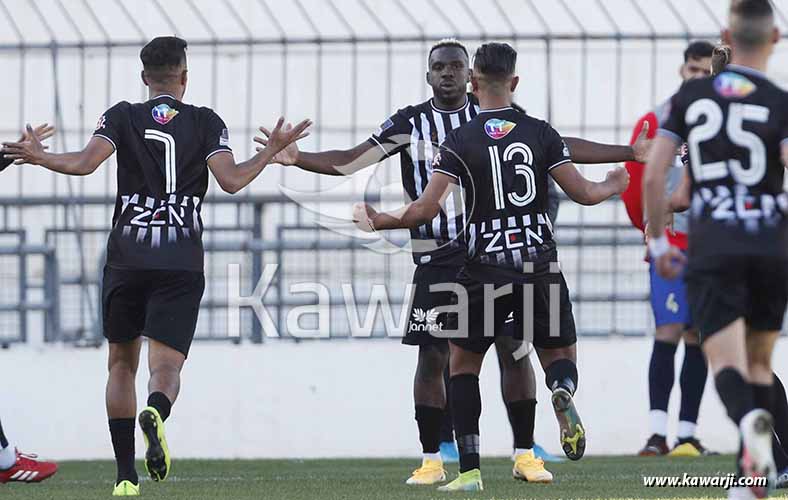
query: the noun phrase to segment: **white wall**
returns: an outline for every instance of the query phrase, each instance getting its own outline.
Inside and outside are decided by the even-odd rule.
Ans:
[[[417,457],[420,451],[412,406],[412,379],[417,351],[394,341],[356,341],[305,342],[274,342],[261,346],[199,343],[194,347],[185,369],[182,395],[168,424],[168,438],[175,457],[253,458],[260,457]],[[1,402],[0,418],[10,438],[21,447],[61,459],[112,458],[103,401],[106,350],[17,347],[0,352]],[[651,346],[650,339],[613,338],[605,340],[581,340],[579,352],[580,383],[576,402],[588,429],[588,454],[630,454],[637,451],[647,437],[647,369]],[[512,438],[497,384],[497,364],[489,358],[482,378],[483,414],[481,423],[483,455],[507,455]],[[699,437],[712,449],[731,452],[738,442],[709,378],[699,422]],[[536,441],[559,454],[557,426],[549,404],[541,370],[537,368],[538,394]],[[676,390],[671,401],[671,436],[675,431],[678,397]],[[144,402],[146,375],[139,375],[139,404]],[[783,359],[788,349],[781,342],[774,359]],[[778,363],[777,372],[788,375],[783,363]],[[138,434],[138,456],[143,452],[142,438]]]

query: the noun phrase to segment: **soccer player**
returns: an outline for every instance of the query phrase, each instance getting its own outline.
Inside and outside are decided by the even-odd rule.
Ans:
[[[692,329],[684,282],[681,276],[671,280],[664,279],[657,273],[654,262],[650,260],[649,265],[651,307],[654,315],[656,330],[648,372],[650,413],[650,436],[639,454],[643,457],[670,454],[674,456],[697,456],[711,454],[694,435],[702,397],[707,377],[706,361],[700,348],[697,332]],[[679,73],[683,81],[708,77],[711,70],[711,57],[714,46],[707,41],[693,41],[684,52],[684,62],[680,68]],[[645,165],[640,162],[627,162],[626,167],[630,174],[632,181],[622,197],[633,226],[645,232],[642,198],[642,178]],[[678,345],[684,339],[685,353],[680,375],[681,401],[676,446],[671,450],[667,443],[668,405],[674,382],[674,360]],[[669,106],[669,101],[662,104],[638,120],[633,132],[633,141],[638,137],[644,125],[648,124],[651,136],[655,135],[659,123],[665,121]],[[671,244],[686,252],[687,245],[687,214],[677,213],[674,217],[672,227],[665,231]],[[680,183],[685,169],[680,153],[677,153],[667,179],[666,192],[671,194]]]
[[[464,208],[470,224],[464,234],[466,254],[454,298],[467,323],[459,318],[457,335],[450,339],[451,398],[455,431],[460,453],[460,476],[439,490],[446,491],[476,491],[482,489],[479,454],[479,419],[481,408],[478,377],[486,350],[501,339],[501,326],[511,312],[514,318],[514,343],[522,343],[527,330],[544,369],[561,430],[561,444],[570,459],[580,459],[585,449],[585,433],[571,397],[577,387],[575,328],[567,286],[560,271],[551,223],[546,217],[548,176],[552,176],[571,199],[586,205],[596,204],[625,190],[629,177],[624,168],[611,171],[604,182],[589,182],[576,170],[564,141],[549,124],[512,109],[512,95],[520,79],[515,75],[516,51],[506,43],[485,43],[475,52],[472,87],[480,102],[480,112],[468,123],[450,132],[434,161],[431,179],[417,200],[391,213],[377,213],[370,205],[356,204],[353,217],[365,231],[417,227],[430,221],[440,213],[445,202],[464,188]],[[515,435],[522,431],[525,419],[513,421]],[[526,480],[516,461],[513,475]],[[524,298],[534,301],[524,305]]]
[[[236,193],[254,180],[282,147],[306,135],[308,119],[284,132],[281,118],[271,134],[266,148],[244,163],[236,164],[230,147],[227,126],[212,109],[190,105],[182,101],[187,86],[186,41],[176,37],[157,37],[141,49],[142,79],[149,89],[149,100],[143,103],[120,102],[102,114],[92,138],[81,152],[46,154],[33,132],[28,142],[4,144],[7,156],[69,175],[88,175],[116,151],[118,158],[118,191],[107,252],[102,291],[104,335],[109,340],[109,375],[106,390],[106,403],[110,430],[117,463],[117,478],[113,496],[139,496],[139,481],[134,465],[134,437],[136,405],[135,381],[143,335],[148,338],[150,374],[147,405],[137,417],[146,442],[145,466],[153,481],[165,480],[171,469],[170,456],[163,427],[180,390],[180,373],[192,342],[204,287],[201,207],[208,185],[209,169],[225,192]]]
[[[10,444],[0,422],[0,483],[15,482],[24,482],[29,483],[40,482],[54,475],[57,471],[57,463],[38,460],[37,455],[22,453]],[[45,124],[35,128],[35,133],[43,140],[51,136],[54,132],[54,128]],[[0,173],[14,162],[10,158],[0,157]],[[29,135],[25,131],[19,141],[26,141]]]
[[[456,40],[442,40],[429,50],[426,80],[432,89],[433,97],[425,102],[403,108],[384,121],[377,132],[365,141],[350,149],[312,153],[300,151],[294,144],[282,151],[274,160],[285,165],[296,165],[305,170],[326,175],[348,175],[393,156],[399,155],[403,189],[411,200],[417,199],[424,191],[432,175],[433,156],[449,132],[472,120],[478,113],[479,107],[473,95],[467,93],[470,71],[467,48]],[[430,311],[449,302],[451,294],[429,293],[431,284],[454,282],[463,260],[464,247],[457,239],[463,229],[461,200],[453,197],[448,203],[447,210],[437,214],[433,219],[410,230],[414,262],[417,266],[413,276],[414,295],[403,344],[419,346],[414,388],[415,413],[423,454],[422,466],[407,480],[408,484],[434,484],[446,479],[439,451],[441,438],[441,422],[447,402],[443,375],[449,359],[447,340],[424,331],[423,322],[416,319],[416,311]],[[633,146],[604,145],[569,137],[567,142],[576,161],[583,163],[606,163],[637,159],[644,162],[649,145],[644,132]],[[534,380],[534,375],[528,359],[512,365],[501,340],[503,392],[520,380]],[[522,418],[533,420],[535,413],[535,386],[521,394],[523,399],[507,406],[510,422]],[[515,439],[515,449],[531,448],[532,444],[532,436]],[[543,476],[540,462],[533,462],[535,469]]]
[[[38,460],[37,455],[23,453],[19,451],[10,444],[0,423],[0,483],[16,482],[31,483],[35,483],[40,482],[54,475],[57,471],[58,467],[56,463],[47,461]],[[10,162],[0,161],[0,170],[8,166]]]
[[[665,174],[679,143],[688,142],[692,198],[690,212],[689,250],[686,280],[693,320],[699,328],[703,349],[714,372],[716,387],[731,419],[738,425],[742,440],[741,458],[738,463],[744,476],[767,477],[773,485],[775,466],[772,453],[773,376],[770,357],[782,324],[788,298],[788,195],[783,191],[784,167],[788,159],[788,95],[763,74],[779,34],[775,26],[773,9],[768,0],[738,0],[731,2],[728,27],[723,30],[723,41],[732,47],[731,64],[717,77],[687,82],[671,100],[671,111],[661,128],[645,173],[645,193],[649,227],[649,251],[661,276],[674,279],[683,269],[685,257],[662,233],[666,203],[664,191]],[[764,498],[768,488],[752,487],[752,494]]]
[[[774,433],[773,448],[775,463],[778,474],[775,484],[775,488],[788,488],[788,451],[786,447],[788,443],[788,399],[783,385],[777,374],[773,373],[774,380],[773,387],[773,401]],[[690,205],[690,183],[688,173],[686,171],[681,185],[671,196],[669,213],[688,209]],[[719,45],[714,48],[712,59],[712,75],[715,76],[723,72],[730,60],[732,50],[726,45]]]

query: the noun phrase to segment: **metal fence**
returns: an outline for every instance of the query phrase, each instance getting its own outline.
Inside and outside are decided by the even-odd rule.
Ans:
[[[0,136],[14,136],[25,122],[53,122],[58,128],[53,150],[72,150],[84,144],[97,118],[116,101],[145,99],[146,90],[139,79],[138,49],[152,36],[176,33],[190,41],[188,101],[213,107],[227,122],[238,158],[253,153],[251,138],[259,125],[272,123],[280,113],[294,119],[312,117],[317,124],[302,149],[345,148],[362,141],[396,109],[427,99],[429,90],[424,81],[426,55],[432,43],[444,37],[457,36],[472,50],[481,40],[506,40],[518,48],[521,83],[516,99],[533,115],[546,118],[563,134],[624,143],[635,120],[677,89],[681,54],[689,39],[717,40],[728,0],[441,0],[295,0],[287,3],[270,0],[0,0],[0,61],[7,71],[3,88],[5,107],[0,113]],[[383,256],[366,250],[363,243],[317,226],[315,213],[339,213],[369,188],[373,176],[385,186],[399,183],[394,159],[348,179],[325,179],[292,169],[274,167],[235,199],[215,193],[205,209],[208,286],[198,330],[199,338],[226,338],[227,264],[242,263],[244,287],[253,285],[267,264],[281,266],[267,299],[275,323],[280,324],[299,302],[283,291],[303,279],[320,279],[336,294],[344,281],[365,289],[380,283],[402,292],[413,268],[406,253]],[[0,232],[0,275],[0,343],[22,340],[32,332],[43,331],[45,338],[94,343],[98,333],[100,268],[111,212],[116,164],[113,159],[95,175],[77,179],[54,175],[37,168],[19,167],[4,171],[0,185]],[[621,203],[613,202],[587,210],[565,203],[557,223],[563,267],[576,300],[575,311],[579,330],[586,335],[645,334],[652,328],[646,297],[648,279],[639,235],[629,227]],[[263,333],[248,309],[242,316],[244,338],[260,341]],[[348,325],[338,305],[330,326],[333,336],[348,335]],[[778,25],[788,32],[788,0],[777,0]],[[774,64],[774,79],[788,83],[788,65]],[[282,188],[308,194],[309,204],[282,195]],[[588,177],[604,177],[606,166],[584,168]],[[774,61],[785,61],[787,50],[779,44]],[[378,317],[374,335],[383,330]]]

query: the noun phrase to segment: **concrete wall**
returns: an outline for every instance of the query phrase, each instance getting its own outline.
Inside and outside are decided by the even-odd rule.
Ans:
[[[416,351],[393,340],[368,341],[352,340],[307,343],[271,342],[263,346],[212,344],[196,344],[185,367],[183,391],[168,425],[168,439],[176,457],[250,458],[257,457],[417,457],[420,451],[413,414],[411,390]],[[106,349],[16,347],[0,352],[0,417],[10,438],[21,447],[61,459],[112,458],[103,400]],[[637,451],[647,436],[647,366],[651,348],[651,339],[581,339],[579,360],[580,382],[577,404],[589,432],[588,454],[629,454]],[[506,455],[511,443],[509,426],[497,386],[498,370],[494,359],[488,359],[482,378],[483,414],[481,422],[482,452],[486,455]],[[737,440],[710,380],[700,413],[699,436],[710,448],[722,451],[733,451]],[[559,453],[556,421],[548,402],[541,369],[536,368],[539,385],[536,439],[550,450]],[[675,432],[678,397],[676,390],[671,401],[671,435]],[[147,377],[144,365],[139,376],[139,403],[143,404]],[[774,359],[784,359],[788,349],[781,343]],[[785,365],[777,362],[779,374],[788,375]],[[143,445],[139,434],[138,456]]]

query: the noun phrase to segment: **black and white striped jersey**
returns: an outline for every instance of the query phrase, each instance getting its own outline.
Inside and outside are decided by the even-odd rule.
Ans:
[[[184,104],[171,96],[160,96],[143,103],[120,102],[101,115],[94,135],[112,144],[117,154],[117,193],[113,224],[108,243],[107,264],[117,268],[203,271],[202,221],[200,213],[208,185],[207,159],[220,152],[231,152],[227,128],[221,118],[211,109]]]
[[[464,105],[457,109],[447,111],[436,108],[432,99],[417,105],[403,108],[386,120],[377,132],[370,137],[369,142],[382,148],[387,158],[399,154],[403,187],[410,201],[417,200],[427,185],[431,176],[434,157],[449,132],[468,122],[476,116],[479,108],[469,93]],[[461,265],[464,258],[464,243],[458,239],[463,229],[463,201],[453,194],[445,202],[444,209],[431,223],[411,230],[411,239],[414,262],[418,264]]]
[[[465,126],[449,133],[433,166],[433,171],[447,174],[455,178],[463,188],[468,225],[465,235],[467,247],[466,270],[470,276],[483,280],[499,278],[510,281],[527,280],[530,275],[554,272],[550,264],[557,261],[552,222],[547,214],[549,203],[548,179],[552,169],[571,161],[569,150],[560,136],[548,123],[529,116],[510,107],[493,110],[483,110]]]

